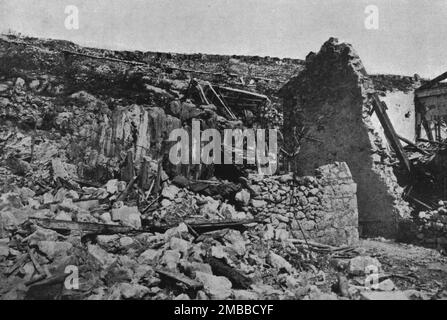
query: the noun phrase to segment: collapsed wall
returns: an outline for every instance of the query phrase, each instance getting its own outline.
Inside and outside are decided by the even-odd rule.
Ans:
[[[338,43],[337,39],[330,38],[322,47],[319,53],[307,55],[305,70],[287,83],[281,90],[284,103],[284,133],[285,147],[291,153],[298,151],[291,161],[295,172],[299,174],[311,174],[316,167],[338,161],[346,161],[357,184],[357,195],[359,215],[359,224],[361,235],[395,237],[398,232],[398,227],[400,220],[409,216],[408,204],[401,200],[402,189],[398,186],[391,164],[391,160],[383,142],[371,123],[370,116],[371,105],[367,94],[374,92],[373,85],[366,72],[360,59],[351,46],[345,43]]]
[[[281,176],[260,176],[251,180],[252,187],[257,194],[251,201],[256,215],[265,215],[270,218],[271,224],[267,225],[264,235],[265,239],[274,238],[281,241],[290,238],[312,240],[331,245],[339,245],[343,244],[352,245],[358,241],[358,215],[356,193],[356,187],[349,169],[346,163],[335,163],[322,166],[315,171],[315,176],[294,177],[290,174]]]

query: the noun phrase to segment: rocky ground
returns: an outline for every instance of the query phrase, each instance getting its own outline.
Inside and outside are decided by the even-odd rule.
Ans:
[[[166,162],[162,142],[171,128],[190,125],[191,119],[200,119],[203,126],[216,128],[257,126],[246,117],[234,122],[212,104],[204,105],[187,95],[193,69],[202,71],[201,76],[215,85],[224,85],[267,95],[271,103],[264,114],[272,127],[281,122],[281,111],[277,104],[276,90],[301,67],[299,61],[240,57],[213,57],[115,52],[85,48],[59,41],[2,37],[0,44],[0,299],[340,299],[441,299],[445,297],[447,262],[441,251],[396,243],[381,239],[366,240],[341,246],[321,242],[307,236],[315,223],[299,224],[313,210],[321,210],[322,187],[315,178],[301,179],[295,213],[285,204],[292,189],[284,182],[295,178],[290,174],[268,181],[257,177],[253,168],[173,166]],[[106,58],[74,57],[63,50]]]

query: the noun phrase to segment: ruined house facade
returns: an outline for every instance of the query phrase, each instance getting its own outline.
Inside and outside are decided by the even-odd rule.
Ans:
[[[284,133],[285,149],[297,154],[291,161],[293,169],[299,175],[311,174],[317,167],[338,161],[346,162],[357,185],[357,194],[360,234],[364,236],[374,236],[397,237],[400,222],[409,217],[408,204],[401,199],[402,189],[398,184],[392,168],[386,144],[371,122],[371,107],[369,94],[374,92],[373,84],[357,54],[350,45],[332,38],[324,44],[318,54],[310,53],[307,57],[304,71],[289,81],[281,90],[284,106]]]

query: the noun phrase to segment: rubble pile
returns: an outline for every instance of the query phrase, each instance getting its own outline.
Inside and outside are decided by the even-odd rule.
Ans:
[[[439,201],[437,209],[429,211],[422,211],[418,212],[416,220],[418,227],[418,232],[417,237],[420,243],[439,249],[444,251],[447,247],[447,207],[444,201]]]
[[[400,192],[391,175],[390,157],[371,136],[362,131],[363,146],[349,145],[344,154],[360,152],[362,157],[343,159],[335,154],[317,156],[299,170],[295,162],[292,170],[262,177],[253,165],[172,164],[169,160],[169,132],[182,127],[190,134],[193,121],[200,122],[200,129],[279,128],[283,121],[282,105],[278,91],[288,79],[303,69],[303,61],[272,58],[125,52],[80,47],[70,42],[8,36],[1,36],[0,44],[0,299],[202,299],[377,299],[385,295],[395,298],[422,298],[413,291],[397,289],[414,287],[392,279],[406,276],[400,274],[385,274],[391,264],[382,263],[374,251],[361,248],[358,230],[358,218],[365,206],[366,188],[371,188],[373,202],[381,211],[382,201],[399,203],[394,195]],[[279,146],[290,163],[295,161],[297,150],[284,150],[297,137],[320,143],[335,133],[330,131],[322,137],[307,131],[300,133],[288,126]],[[323,59],[339,53],[343,48],[330,41],[322,48]],[[364,101],[359,91],[357,73],[360,63],[354,58],[355,102]],[[379,279],[378,287],[370,288],[368,278],[371,267]],[[313,81],[313,66],[310,56],[303,73]],[[359,172],[377,186],[365,186],[364,180],[358,180]],[[318,131],[323,131],[329,123],[319,123]],[[364,115],[363,104],[354,120]],[[326,104],[323,94],[316,101]],[[286,113],[286,123],[294,120]],[[332,89],[336,102],[339,94]]]
[[[167,161],[164,142],[172,128],[189,128],[193,119],[200,120],[202,129],[243,127],[242,121],[230,119],[225,105],[205,105],[191,91],[192,80],[183,76],[195,71],[182,71],[183,66],[149,64],[136,60],[134,64],[122,61],[123,57],[110,52],[81,48],[69,43],[22,39],[1,39],[1,146],[2,150],[0,218],[2,298],[74,298],[107,299],[229,298],[252,299],[262,297],[281,298],[302,298],[310,294],[316,297],[322,292],[310,283],[321,278],[314,253],[282,236],[277,239],[264,239],[264,230],[275,230],[271,218],[258,213],[259,205],[248,180],[239,173],[232,177],[236,182],[215,179],[198,180],[213,176],[213,170],[201,165],[184,165],[174,166]],[[68,290],[65,284],[70,268],[77,268],[80,279],[79,290]],[[249,91],[235,91],[251,98]],[[204,99],[220,98],[214,93]],[[255,99],[266,99],[256,94]]]
[[[181,299],[244,299],[375,299],[374,292],[362,286],[366,268],[372,265],[382,270],[379,260],[366,255],[362,249],[350,246],[332,246],[311,240],[294,238],[295,232],[287,232],[284,226],[289,215],[259,213],[261,201],[251,197],[249,190],[263,189],[256,180],[235,194],[236,205],[247,206],[260,219],[252,219],[250,212],[238,211],[230,204],[166,183],[161,191],[162,207],[149,217],[136,206],[115,201],[129,186],[123,181],[111,180],[99,188],[85,187],[78,192],[63,188],[58,189],[55,195],[51,193],[40,195],[25,187],[2,195],[0,206],[0,295],[1,299]],[[375,293],[386,292],[408,298],[405,294],[396,290],[394,282],[384,279]],[[307,186],[309,197],[320,179],[305,176],[297,187]],[[299,220],[303,225],[302,235],[313,235]],[[347,187],[354,186],[349,177]],[[278,179],[291,179],[281,175]]]
[[[126,205],[119,201],[113,202],[128,187],[124,181],[110,180],[101,188],[88,187],[78,191],[59,188],[54,196],[51,192],[38,196],[31,189],[23,187],[2,195],[0,223],[0,261],[2,289],[0,293],[3,299],[37,298],[96,299],[194,299],[325,298],[337,298],[334,293],[323,294],[313,283],[320,283],[325,272],[315,269],[319,264],[316,254],[301,242],[295,244],[290,237],[284,237],[281,227],[274,224],[271,218],[264,221],[250,220],[251,215],[236,211],[232,205],[171,185],[166,184],[161,193],[162,208],[150,219],[139,211],[137,206]],[[65,271],[77,267],[80,280],[79,290],[68,289],[63,285],[69,275]],[[256,200],[250,200],[249,192],[244,189],[236,194],[235,200],[257,208]],[[269,231],[276,230],[277,238],[268,237]],[[192,201],[182,208],[183,201],[188,198]],[[198,222],[209,221],[208,226]],[[332,247],[321,245],[323,250]],[[154,219],[164,223],[155,224]]]

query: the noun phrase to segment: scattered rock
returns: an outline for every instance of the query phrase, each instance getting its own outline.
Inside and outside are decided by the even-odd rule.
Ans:
[[[293,272],[293,268],[291,264],[286,260],[282,257],[271,251],[270,252],[268,256],[268,262],[275,268],[279,271],[283,271],[284,270],[290,273]]]
[[[141,227],[141,215],[137,207],[130,207],[125,206],[116,209],[112,209],[112,214],[111,214],[113,222],[114,221],[120,221],[123,225],[132,227],[132,228],[136,229],[140,229]]]
[[[54,241],[58,240],[61,236],[60,234],[53,230],[41,228],[36,228],[38,229],[26,238],[23,240],[27,241],[31,245],[35,244],[40,241]]]
[[[97,245],[88,244],[88,252],[101,264],[103,268],[107,268],[108,267],[116,261],[116,259],[106,251]]]
[[[310,291],[306,298],[309,300],[338,300],[336,295],[333,293],[326,293],[321,291],[315,286],[311,286]]]
[[[172,185],[165,187],[162,191],[162,195],[163,197],[168,199],[173,200],[175,199],[180,190],[179,188],[174,185]]]
[[[114,235],[98,235],[96,238],[98,245],[99,245],[107,250],[114,246],[114,244],[118,241],[119,237],[120,236],[116,234]]]
[[[105,187],[106,187],[107,192],[111,194],[115,194],[118,193],[119,189],[119,183],[118,179],[112,179],[107,182]]]
[[[29,84],[30,85],[28,85],[31,90],[37,90],[40,85],[40,81],[36,79],[32,80]]]
[[[0,93],[2,93],[8,90],[9,88],[8,86],[4,84],[0,84]]]
[[[207,202],[201,207],[200,212],[203,215],[208,218],[213,217],[219,216],[219,212],[218,207],[219,209],[220,202],[209,197],[207,198]]]
[[[142,285],[137,284],[125,283],[120,283],[120,290],[121,294],[124,299],[141,299],[147,294],[150,292],[150,289]]]
[[[8,236],[9,232],[11,232],[15,230],[17,230],[18,225],[18,221],[12,212],[6,211],[1,211],[0,214],[0,238],[4,238],[4,237]]]
[[[120,246],[126,248],[131,246],[134,244],[134,240],[131,237],[125,236],[119,239]]]
[[[62,211],[58,213],[55,217],[56,220],[71,221],[72,221],[72,218],[70,214],[64,211]]]
[[[158,250],[151,249],[147,249],[139,256],[138,261],[141,263],[149,264],[150,265],[154,265],[157,263],[158,259],[161,255],[161,252]]]
[[[73,247],[71,243],[67,242],[55,241],[40,241],[38,242],[37,243],[38,249],[47,256],[50,260],[60,259],[68,254],[67,251],[71,249]]]
[[[9,238],[4,238],[6,239],[0,239],[0,257],[7,257],[9,254],[9,248],[8,244],[9,242]]]
[[[187,241],[176,237],[172,237],[170,240],[170,249],[179,251],[182,255],[184,258],[187,254],[188,250],[190,246],[190,243]]]
[[[361,295],[364,300],[409,300],[407,296],[404,292],[400,291],[385,292],[373,291],[365,291],[361,292]]]
[[[196,279],[203,284],[205,293],[213,300],[222,300],[226,299],[230,297],[232,293],[232,283],[227,278],[220,276],[215,276],[208,273],[201,272],[197,271],[196,274]]]
[[[208,264],[196,262],[185,262],[187,263],[183,263],[182,265],[185,270],[186,274],[190,275],[193,278],[195,278],[195,272],[201,272],[206,273],[213,274],[212,271],[211,266]]]
[[[373,258],[369,256],[358,256],[351,259],[350,260],[348,268],[348,272],[353,275],[361,276],[366,274],[367,268],[376,268],[376,270],[380,270],[381,266],[380,262],[375,258]]]
[[[16,79],[15,86],[16,87],[21,88],[25,86],[26,83],[25,80],[19,77]]]
[[[235,200],[241,204],[242,205],[246,206],[249,204],[250,200],[250,193],[245,189],[244,189],[237,193],[236,192]]]
[[[253,200],[251,200],[252,202],[252,206],[255,208],[262,208],[266,206],[267,205],[266,201],[262,200],[251,199]]]
[[[383,291],[392,291],[397,288],[396,287],[392,280],[388,279],[386,279],[378,284],[378,290]]]
[[[249,291],[245,290],[235,290],[233,291],[234,299],[237,300],[258,300],[259,298],[259,296],[254,292]]]
[[[230,230],[224,235],[224,240],[228,243],[227,246],[231,248],[240,256],[244,256],[246,252],[246,243],[242,235],[239,231],[234,230]]]
[[[174,270],[178,269],[177,268],[177,266],[180,261],[181,255],[179,251],[177,250],[166,250],[161,259],[161,263],[165,265],[166,265],[167,269]]]

